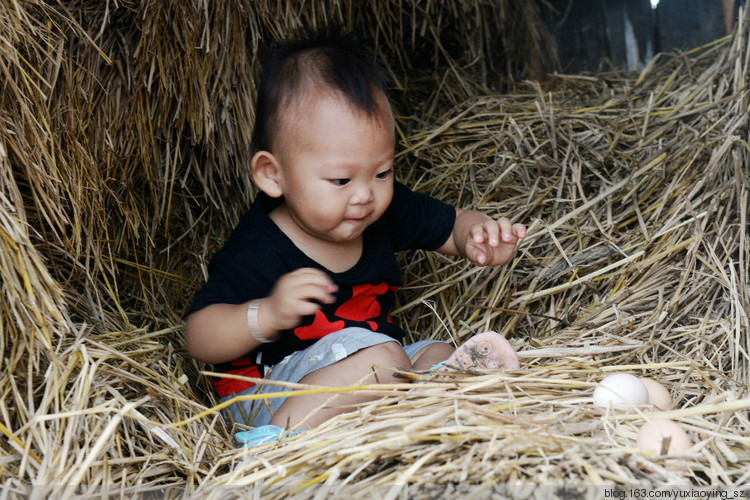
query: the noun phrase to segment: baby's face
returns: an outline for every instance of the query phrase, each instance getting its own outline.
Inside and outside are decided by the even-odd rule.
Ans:
[[[371,117],[353,108],[342,97],[328,93],[318,92],[310,95],[282,120],[275,155],[281,166],[282,189],[291,218],[302,230],[317,238],[333,242],[347,242],[360,238],[365,228],[380,218],[391,202],[393,191],[393,166],[395,141],[390,108],[383,96],[378,114]]]

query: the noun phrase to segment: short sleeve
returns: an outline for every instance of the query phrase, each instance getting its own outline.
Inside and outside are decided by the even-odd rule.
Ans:
[[[188,308],[185,315],[210,305],[219,303],[239,304],[254,298],[263,297],[269,293],[279,276],[289,271],[284,260],[278,256],[286,253],[285,247],[269,237],[267,228],[270,222],[262,215],[263,210],[257,202],[249,212],[244,215],[224,245],[210,260],[208,281],[198,290]],[[269,252],[268,248],[274,248],[274,252]]]
[[[393,200],[383,217],[396,251],[411,249],[435,250],[441,247],[448,239],[452,233],[455,221],[456,212],[453,206],[422,193],[415,193],[399,182],[395,182]]]

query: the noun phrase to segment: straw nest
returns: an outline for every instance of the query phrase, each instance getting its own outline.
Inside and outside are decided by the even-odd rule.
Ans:
[[[521,355],[521,370],[497,373],[402,373],[404,384],[341,388],[381,396],[319,428],[246,453],[236,449],[198,365],[184,356],[180,339],[181,311],[203,278],[204,266],[252,195],[245,169],[252,96],[253,52],[261,35],[281,31],[267,19],[285,19],[287,28],[303,19],[285,2],[263,4],[265,13],[242,3],[132,2],[51,4],[27,0],[0,8],[0,70],[3,74],[0,131],[0,264],[3,271],[1,409],[3,495],[132,495],[150,491],[207,498],[347,496],[396,498],[409,488],[409,496],[431,498],[445,493],[514,496],[586,495],[592,485],[659,488],[665,485],[742,487],[750,479],[748,314],[750,307],[748,78],[750,55],[747,27],[740,22],[733,35],[692,53],[656,57],[640,75],[561,75],[495,92],[502,75],[524,74],[517,62],[499,70],[498,54],[485,58],[492,36],[482,28],[471,50],[446,52],[437,29],[458,18],[461,30],[484,26],[488,2],[455,2],[449,8],[410,2],[387,2],[358,11],[345,2],[332,2],[310,16],[338,18],[355,25],[374,19],[382,54],[395,54],[400,45],[437,54],[430,69],[396,58],[391,70],[398,86],[399,176],[415,188],[451,202],[527,223],[531,231],[512,262],[499,269],[474,268],[459,260],[419,251],[401,256],[406,283],[397,313],[412,337],[462,342],[474,332],[493,328],[508,337]],[[676,403],[666,412],[599,413],[590,405],[595,383],[614,371],[654,378],[668,387]],[[643,456],[634,445],[639,426],[657,416],[680,421],[697,446],[678,457]],[[330,389],[290,386],[290,396]],[[496,65],[475,72],[478,58]]]

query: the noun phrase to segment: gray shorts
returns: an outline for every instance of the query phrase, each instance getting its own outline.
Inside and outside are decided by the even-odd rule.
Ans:
[[[362,349],[387,342],[398,342],[389,336],[361,328],[353,327],[326,335],[306,349],[291,354],[275,365],[265,378],[267,380],[297,383],[308,374],[337,362]],[[223,411],[226,418],[237,423],[258,427],[267,424],[286,399],[282,397],[246,401],[241,401],[231,405]],[[260,384],[222,398],[222,402],[239,395],[266,394],[289,390],[288,388],[272,385]],[[440,341],[434,340],[424,340],[402,347],[410,359],[425,346]]]

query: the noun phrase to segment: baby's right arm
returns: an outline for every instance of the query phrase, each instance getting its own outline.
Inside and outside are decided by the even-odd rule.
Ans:
[[[248,302],[241,304],[214,304],[193,312],[187,317],[184,328],[185,340],[188,353],[193,358],[209,363],[220,363],[233,360],[258,347],[260,343],[251,336],[247,322]],[[335,299],[334,294],[337,288],[329,276],[320,270],[312,268],[302,268],[289,273],[280,278],[269,295],[261,301],[258,310],[258,326],[260,334],[266,338],[272,338],[280,331],[297,327],[302,317],[315,313],[320,307],[319,303],[333,303]]]

